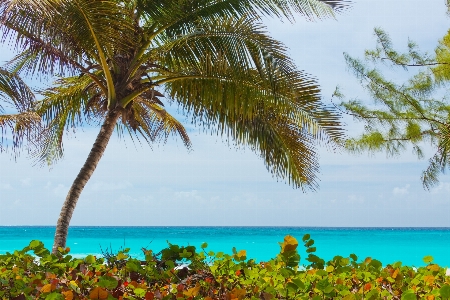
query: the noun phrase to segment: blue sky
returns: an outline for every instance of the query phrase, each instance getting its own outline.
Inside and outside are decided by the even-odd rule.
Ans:
[[[71,225],[124,225],[165,226],[173,225],[268,226],[450,226],[450,176],[442,175],[440,185],[430,191],[424,191],[420,181],[420,174],[427,164],[426,160],[418,161],[408,150],[396,158],[387,159],[383,153],[372,156],[365,154],[357,156],[344,153],[333,153],[320,148],[320,187],[318,191],[305,193],[271,177],[260,158],[249,149],[230,147],[221,137],[204,133],[200,129],[189,127],[194,150],[189,153],[183,146],[180,140],[170,139],[166,145],[135,145],[127,138],[121,140],[115,135],[97,169],[81,196],[72,220]],[[272,35],[286,44],[299,68],[317,77],[322,88],[323,102],[328,103],[337,84],[347,97],[370,101],[355,79],[347,70],[342,53],[346,52],[355,57],[363,57],[364,50],[375,46],[373,27],[381,27],[390,34],[397,49],[405,49],[409,37],[418,43],[423,50],[433,51],[438,41],[448,30],[450,19],[446,14],[445,0],[355,0],[352,9],[337,16],[337,20],[328,20],[320,22],[307,22],[300,19],[294,24],[272,20],[265,21]],[[65,142],[65,158],[51,168],[34,166],[24,153],[16,162],[7,154],[0,154],[0,225],[54,225],[69,187],[82,165],[95,138],[98,129],[87,128],[68,133]],[[360,133],[361,126],[346,118],[349,136]],[[407,72],[392,73],[400,79],[408,77]]]

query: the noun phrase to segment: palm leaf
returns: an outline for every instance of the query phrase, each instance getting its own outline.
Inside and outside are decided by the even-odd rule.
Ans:
[[[10,145],[14,152],[22,147],[24,141],[28,142],[32,144],[37,137],[36,133],[40,125],[40,119],[38,115],[31,110],[33,105],[34,98],[34,94],[28,86],[24,83],[20,77],[4,69],[0,69],[0,96],[4,102],[3,106],[0,102],[0,113],[7,111],[12,111],[15,113],[6,113],[0,114],[0,134],[1,138],[0,145],[0,150],[4,150]]]
[[[99,88],[94,85],[92,79],[87,76],[78,77],[72,77],[62,78],[56,81],[54,87],[40,92],[45,97],[41,100],[36,102],[35,107],[36,112],[40,115],[45,125],[45,130],[41,133],[42,137],[40,147],[34,154],[38,161],[50,164],[59,159],[63,156],[63,135],[70,129],[74,129],[80,126],[87,121],[99,120],[104,116],[105,111],[101,105],[101,98],[105,99]]]
[[[51,74],[56,71],[63,75],[68,71],[83,70],[84,61],[101,62],[101,53],[105,52],[111,56],[114,51],[128,49],[134,36],[130,33],[131,25],[124,21],[124,10],[116,1],[109,1],[97,0],[93,1],[83,0],[70,1],[66,0],[48,0],[52,5],[46,11],[52,14],[51,18],[44,17],[41,10],[37,10],[25,0],[17,0],[15,1],[1,1],[0,6],[0,15],[3,20],[1,28],[3,32],[2,41],[6,43],[13,38],[17,50],[27,52],[28,66],[31,73],[37,72]]]
[[[186,130],[182,124],[171,115],[158,103],[152,99],[147,99],[140,97],[135,101],[133,103],[134,118],[139,125],[136,128],[143,137],[149,142],[166,141],[170,135],[180,136],[185,146],[189,149],[191,149],[192,145]]]
[[[264,158],[266,165],[276,177],[287,179],[296,187],[310,186],[313,190],[316,186],[316,173],[318,169],[313,141],[323,141],[338,144],[343,137],[342,130],[339,125],[339,117],[334,110],[325,108],[320,102],[317,85],[311,80],[305,81],[301,74],[294,73],[288,78],[284,78],[286,83],[291,83],[288,88],[273,90],[269,80],[265,83],[256,70],[253,77],[242,78],[230,76],[227,72],[226,65],[211,61],[205,67],[195,78],[181,77],[166,84],[167,91],[176,102],[180,104],[184,111],[192,117],[195,124],[200,125],[220,133],[225,133],[238,144],[251,145]]]

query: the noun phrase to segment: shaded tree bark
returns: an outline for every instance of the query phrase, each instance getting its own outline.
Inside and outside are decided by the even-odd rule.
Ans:
[[[67,238],[69,225],[75,208],[80,195],[85,186],[95,170],[100,160],[103,155],[107,145],[113,132],[118,119],[120,115],[119,111],[113,110],[108,113],[103,123],[91,150],[84,164],[73,183],[66,197],[66,199],[62,207],[56,228],[54,242],[52,251],[55,255],[58,251],[58,247],[65,247]]]

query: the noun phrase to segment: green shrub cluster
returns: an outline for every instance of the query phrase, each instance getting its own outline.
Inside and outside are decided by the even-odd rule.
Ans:
[[[213,300],[234,300],[249,299],[256,300],[287,299],[400,299],[404,300],[421,299],[450,299],[450,277],[446,276],[446,269],[432,263],[432,257],[425,257],[426,266],[418,268],[403,266],[401,262],[385,266],[375,259],[367,258],[360,261],[354,253],[348,257],[337,256],[327,262],[315,255],[314,241],[307,234],[302,239],[308,255],[306,265],[300,266],[300,256],[297,251],[298,241],[290,236],[286,236],[280,247],[280,253],[272,260],[265,262],[257,262],[246,257],[246,251],[233,249],[232,254],[208,252],[206,243],[202,245],[200,252],[193,246],[182,247],[170,244],[158,254],[144,248],[145,261],[129,257],[128,248],[115,254],[106,252],[101,258],[89,255],[82,259],[69,256],[70,248],[60,249],[58,255],[51,254],[40,241],[33,241],[22,250],[0,256],[0,298],[17,300],[36,299],[56,300],[89,299],[99,299],[194,300],[198,299]]]

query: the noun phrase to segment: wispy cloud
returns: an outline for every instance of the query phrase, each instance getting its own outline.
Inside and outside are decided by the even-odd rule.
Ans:
[[[409,193],[410,184],[408,184],[403,187],[395,187],[392,192],[394,195],[398,196],[405,195]]]
[[[365,202],[365,198],[363,196],[359,195],[356,195],[352,194],[348,196],[347,203],[357,204],[358,203],[363,203]]]
[[[11,187],[10,183],[0,183],[0,190],[8,190],[12,189],[12,185]]]
[[[68,189],[65,185],[61,184],[57,184],[59,185],[52,189],[52,190],[55,195],[59,197],[63,197],[67,194],[68,190]]]
[[[96,191],[104,191],[121,190],[129,188],[134,186],[129,182],[128,181],[122,182],[109,182],[97,181],[99,182],[94,182],[90,187],[91,190]]]
[[[179,191],[174,193],[175,198],[180,199],[190,199],[201,200],[202,198],[199,194],[197,190],[193,190],[189,191]]]
[[[450,192],[450,182],[440,182],[438,186],[431,189],[431,193],[434,194],[438,194],[443,192],[447,193]]]
[[[27,187],[31,186],[32,181],[31,178],[25,178],[21,180],[21,186],[23,187]]]

